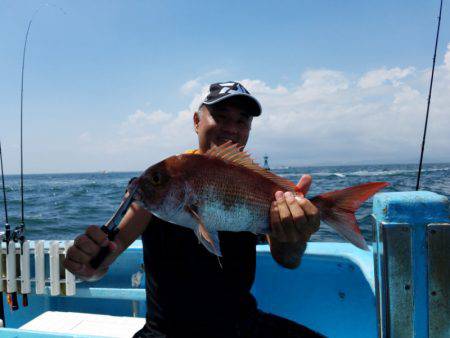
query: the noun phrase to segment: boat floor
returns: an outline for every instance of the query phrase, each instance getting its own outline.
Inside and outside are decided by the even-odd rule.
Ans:
[[[136,332],[144,326],[145,322],[145,318],[131,317],[124,317],[73,312],[47,311],[20,327],[20,329],[41,332],[45,332],[60,333],[72,335],[92,335],[104,337],[130,337],[130,332]]]

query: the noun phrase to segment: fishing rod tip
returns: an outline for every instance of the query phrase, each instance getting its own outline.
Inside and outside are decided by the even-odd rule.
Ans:
[[[40,7],[53,7],[59,10],[65,15],[67,15],[67,13],[63,8],[52,3],[45,3]]]

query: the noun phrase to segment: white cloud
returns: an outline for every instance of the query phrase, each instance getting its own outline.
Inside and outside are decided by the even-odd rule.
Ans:
[[[417,161],[424,122],[430,69],[418,70],[413,67],[387,69],[383,67],[358,76],[328,69],[308,70],[302,74],[297,84],[288,87],[283,84],[273,86],[259,79],[241,79],[241,83],[260,100],[263,107],[263,115],[254,119],[251,139],[248,148],[258,160],[266,153],[271,157],[272,163],[280,165],[297,165],[367,163],[394,163]],[[168,112],[161,110],[149,112],[138,110],[123,121],[116,135],[109,140],[96,144],[112,154],[130,158],[134,166],[142,169],[160,159],[196,145],[196,136],[193,130],[192,114],[208,90],[208,81],[199,79],[185,84],[186,91],[195,88],[190,94],[192,98],[188,108],[178,112]],[[437,65],[431,110],[426,153],[426,160],[450,161],[450,94],[450,43],[443,64]]]
[[[206,81],[211,82],[220,81],[222,80],[216,78],[220,77],[223,78],[223,77],[226,73],[227,72],[223,69],[215,69],[213,70],[208,72],[204,74],[193,79],[187,81],[181,86],[180,90],[183,95],[188,95],[194,93],[199,90],[202,86],[202,84]]]
[[[128,128],[133,127],[141,127],[144,123],[144,125],[148,125],[164,123],[171,119],[171,115],[160,110],[154,111],[155,112],[146,113],[141,110],[137,110],[134,114],[130,115],[127,120],[123,125]]]
[[[78,140],[79,138],[79,141],[83,143],[87,143],[92,141],[92,138],[89,132],[85,132],[81,134],[80,133]]]
[[[322,93],[333,93],[339,90],[343,90],[347,89],[349,85],[348,80],[342,72],[335,71],[324,69],[320,70],[310,70],[304,73],[302,77],[303,81],[301,88],[303,90],[314,89],[318,89],[322,91]]]
[[[449,70],[450,70],[450,42],[447,46],[447,53],[445,54],[444,61],[444,67]]]
[[[398,86],[402,83],[398,80],[400,80],[415,72],[414,67],[410,67],[403,69],[397,67],[389,69],[383,68],[371,71],[362,76],[358,84],[362,88],[371,88],[379,86],[383,84],[388,83],[394,86]]]
[[[195,90],[201,85],[198,78],[187,81],[183,84],[180,90],[181,90],[182,94],[186,95],[191,93]]]
[[[193,131],[192,113],[188,110],[184,110],[177,113],[170,113],[159,110],[148,112],[142,110],[138,110],[129,116],[119,127],[115,135],[107,140],[99,140],[97,149],[90,145],[89,152],[95,152],[101,150],[100,152],[127,159],[134,158],[133,163],[139,163],[141,170],[150,163],[148,158],[151,158],[153,162],[162,158],[184,150],[186,148],[195,146],[195,135]]]

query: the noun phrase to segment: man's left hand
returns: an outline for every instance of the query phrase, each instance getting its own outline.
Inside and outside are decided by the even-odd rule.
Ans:
[[[280,262],[285,260],[283,256],[302,255],[298,251],[305,246],[311,235],[319,229],[320,221],[320,215],[318,209],[307,199],[304,196],[309,189],[312,179],[310,175],[303,175],[297,185],[297,192],[296,196],[290,192],[277,191],[275,194],[275,201],[272,203],[270,211],[271,233],[269,236],[272,254],[276,260]]]

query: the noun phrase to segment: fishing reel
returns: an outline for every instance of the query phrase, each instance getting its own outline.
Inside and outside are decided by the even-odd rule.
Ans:
[[[25,239],[24,232],[24,225],[23,222],[20,226],[16,227],[12,233],[11,238],[12,241],[17,242],[23,243]]]
[[[6,264],[0,263],[0,292],[7,291],[6,298],[8,303],[13,311],[18,310],[19,306],[17,296],[20,289],[22,296],[22,306],[28,306],[28,297],[29,289],[26,282],[20,282],[21,286],[22,287],[18,288],[17,276],[15,275],[16,271],[16,265],[18,262],[21,268],[23,265],[29,266],[23,258],[23,253],[25,239],[24,232],[24,224],[23,222],[11,232],[9,223],[5,222],[5,232],[0,232],[0,260],[4,254]],[[15,243],[20,243],[20,251],[19,258],[17,258]],[[25,271],[21,271],[19,279],[25,279],[28,275]],[[3,243],[6,243],[5,251],[3,254]],[[10,274],[12,270],[15,274]],[[5,285],[3,284],[5,280]],[[29,250],[28,245],[27,248]]]

